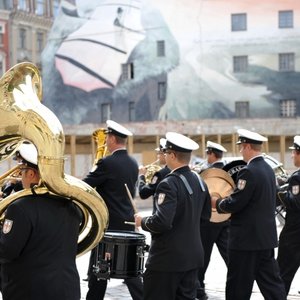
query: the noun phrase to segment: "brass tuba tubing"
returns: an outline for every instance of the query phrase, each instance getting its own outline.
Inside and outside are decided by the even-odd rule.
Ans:
[[[64,155],[65,139],[62,126],[55,114],[40,102],[42,95],[42,84],[40,74],[36,66],[31,63],[25,62],[16,65],[5,73],[0,81],[0,161],[12,155],[23,141],[28,140],[36,146],[38,153],[38,163],[42,185],[35,189],[35,193],[43,193],[50,192],[57,195],[68,198],[76,203],[80,203],[86,213],[85,218],[89,218],[92,224],[90,230],[83,239],[79,238],[78,247],[78,255],[82,255],[97,245],[103,236],[108,224],[108,210],[101,196],[92,188],[87,184],[80,180],[64,173]],[[32,193],[31,191],[23,190],[12,195],[4,199],[0,204],[0,214],[3,214],[7,207],[11,202],[24,195]],[[85,224],[89,223],[84,219]]]

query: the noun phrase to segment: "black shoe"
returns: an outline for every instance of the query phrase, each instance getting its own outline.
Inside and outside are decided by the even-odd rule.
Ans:
[[[204,290],[200,289],[202,290],[198,290],[197,293],[197,299],[200,300],[207,300],[208,298],[208,297]]]
[[[199,300],[207,300],[208,298],[207,294],[203,294],[205,295],[197,296],[197,299]]]

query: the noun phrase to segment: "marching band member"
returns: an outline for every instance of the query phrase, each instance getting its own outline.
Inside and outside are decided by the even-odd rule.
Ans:
[[[237,143],[244,160],[248,164],[238,172],[237,179],[237,185],[233,193],[229,197],[222,199],[218,199],[215,204],[213,199],[212,207],[216,206],[218,213],[231,213],[231,219],[229,227],[228,268],[226,286],[226,300],[245,300],[250,299],[254,282],[255,280],[265,299],[280,300],[286,299],[286,295],[283,282],[280,276],[278,264],[274,257],[274,249],[278,244],[275,218],[276,198],[276,181],[274,173],[271,167],[264,159],[262,155],[262,143],[268,140],[260,134],[243,129],[238,129],[239,138]]]
[[[221,255],[226,265],[227,265],[228,231],[229,220],[222,221],[224,222],[215,223],[208,221],[202,224],[201,236],[204,249],[204,266],[200,268],[198,273],[199,285],[197,288],[197,298],[200,300],[204,300],[208,298],[205,292],[205,286],[204,282],[205,274],[209,264],[210,259],[214,244],[216,244]],[[218,168],[222,169],[225,163],[222,161],[223,153],[227,151],[223,146],[215,142],[207,141],[206,147],[207,163],[206,168],[203,168],[202,171],[209,168]]]
[[[97,163],[95,169],[90,172],[83,181],[95,188],[102,197],[106,204],[109,212],[109,230],[124,230],[135,231],[135,225],[126,224],[125,221],[134,221],[134,209],[126,191],[126,184],[133,198],[138,177],[138,165],[135,159],[128,155],[126,148],[127,137],[133,134],[123,126],[111,120],[107,120],[106,124],[107,126],[106,146],[111,155],[101,158]],[[89,281],[88,285],[89,289],[86,298],[88,300],[97,300],[104,299],[107,283],[107,279],[99,279],[93,270],[89,270]],[[133,300],[141,300],[143,296],[143,287],[141,279],[137,277],[124,280],[128,288]],[[92,268],[93,263],[96,259],[96,249],[93,249],[91,255],[90,268]]]
[[[22,144],[19,149],[20,157],[20,168],[22,176],[22,184],[25,189],[33,189],[33,194],[19,198],[8,206],[5,216],[3,227],[0,236],[0,253],[2,288],[3,300],[22,300],[26,299],[35,300],[80,300],[80,285],[79,276],[76,266],[77,243],[81,218],[78,210],[71,200],[58,196],[53,196],[49,194],[35,194],[33,187],[39,183],[40,177],[37,161],[37,150],[33,144]]]
[[[152,216],[142,218],[139,214],[135,215],[136,226],[141,226],[143,230],[150,232],[152,238],[144,276],[144,300],[153,300],[162,299],[166,300],[183,299],[195,299],[196,295],[196,285],[197,271],[203,264],[204,255],[200,232],[201,230],[201,221],[210,219],[211,209],[210,198],[206,184],[202,181],[198,175],[190,170],[189,166],[192,150],[196,150],[199,147],[197,143],[185,136],[174,132],[169,132],[165,135],[167,140],[165,150],[166,164],[172,170],[158,185],[154,198],[155,205]]]
[[[294,277],[300,265],[300,217],[299,219],[300,212],[300,142],[300,136],[295,136],[293,146],[289,147],[292,151],[292,157],[294,165],[298,169],[289,177],[287,191],[279,193],[280,199],[284,204],[286,211],[285,224],[280,234],[279,241],[278,255],[277,260],[279,264],[281,276],[285,285],[286,294],[288,294]]]
[[[139,169],[139,184],[138,188],[140,197],[142,199],[146,199],[150,197],[151,196],[153,196],[159,183],[170,171],[170,170],[166,164],[165,156],[163,150],[165,146],[166,142],[166,138],[161,138],[160,141],[159,147],[154,150],[157,152],[158,162],[159,160],[159,165],[163,166],[162,168],[154,173],[150,183],[147,184],[146,181],[145,175],[148,169],[142,166]]]

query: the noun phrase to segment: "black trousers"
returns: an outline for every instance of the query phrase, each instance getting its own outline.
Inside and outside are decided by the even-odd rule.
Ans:
[[[214,244],[216,244],[220,254],[222,257],[226,265],[228,260],[228,252],[227,254],[228,245],[229,221],[227,221],[220,223],[209,223],[201,228],[201,237],[204,250],[204,265],[199,269],[198,274],[197,295],[201,295],[204,293],[204,289],[205,285],[204,284],[205,274],[209,264],[211,255],[213,248]]]
[[[279,239],[279,243],[278,254],[277,260],[279,265],[280,271],[280,273],[285,285],[286,293],[288,295],[290,288],[291,284],[298,269],[300,265],[300,245],[298,241],[298,235],[295,242],[290,239],[288,240]]]
[[[226,300],[246,300],[250,299],[253,287],[254,281],[256,281],[261,292],[265,300],[286,300],[286,296],[284,284],[280,276],[278,264],[274,257],[274,250],[272,249],[256,251],[241,251],[229,249],[228,254],[229,254],[227,279],[226,286]]]
[[[91,275],[89,279],[89,281],[88,285],[89,289],[86,296],[86,300],[100,300],[104,299],[105,294],[107,286],[107,280],[102,280],[104,279],[97,280],[96,276],[95,275]],[[133,300],[142,300],[143,298],[143,286],[142,279],[138,277],[135,278],[125,279],[124,278],[125,283],[127,286],[130,294]]]
[[[196,297],[196,289],[195,282],[197,275],[197,269],[195,269],[183,272],[166,272],[149,270],[147,269],[144,274],[144,300],[194,300]]]

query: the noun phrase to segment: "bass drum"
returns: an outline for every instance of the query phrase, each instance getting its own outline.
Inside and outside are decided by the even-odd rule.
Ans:
[[[235,160],[228,163],[222,168],[222,169],[228,173],[232,178],[235,183],[236,185],[237,183],[237,177],[238,171],[245,167],[246,163],[244,160]]]
[[[141,276],[143,272],[144,262],[144,256],[146,247],[144,234],[128,231],[106,231],[99,245],[98,252],[99,268],[97,277],[104,279],[114,278],[125,279]]]

